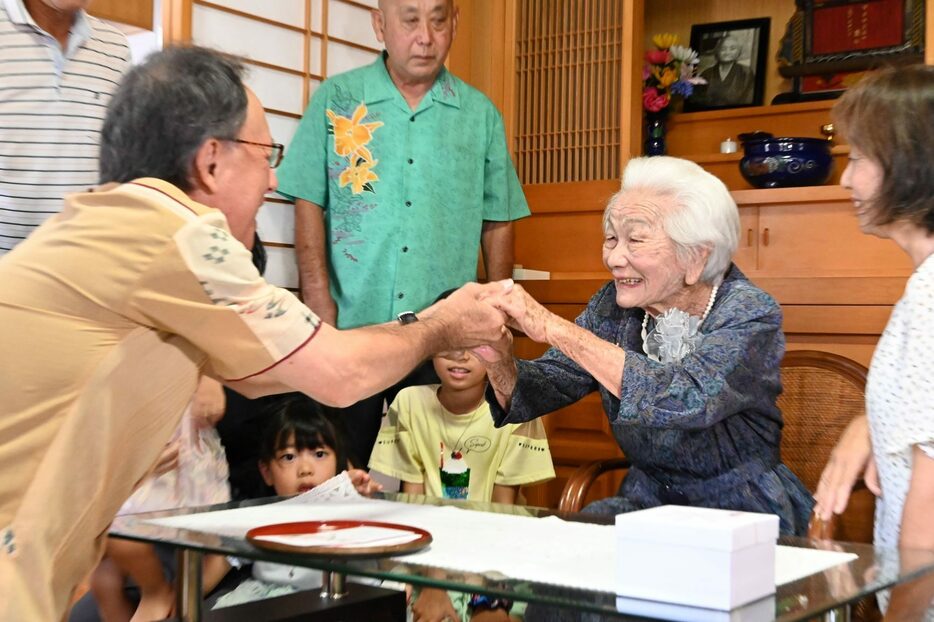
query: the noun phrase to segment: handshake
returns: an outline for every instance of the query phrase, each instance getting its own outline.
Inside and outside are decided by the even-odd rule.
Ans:
[[[553,315],[533,299],[522,287],[509,279],[484,284],[468,283],[444,299],[436,303],[419,314],[422,320],[436,322],[442,326],[436,351],[469,350],[487,364],[492,364],[511,356],[511,334],[508,327],[520,330],[535,341],[546,342],[546,328]]]

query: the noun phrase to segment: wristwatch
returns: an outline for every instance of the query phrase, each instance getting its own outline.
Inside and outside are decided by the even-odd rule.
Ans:
[[[468,611],[472,614],[480,611],[502,609],[508,614],[511,609],[513,604],[511,600],[500,597],[492,597],[480,594],[472,594],[468,602]]]
[[[418,321],[418,318],[415,312],[411,311],[406,311],[398,314],[397,318],[400,324],[405,325],[413,323]]]

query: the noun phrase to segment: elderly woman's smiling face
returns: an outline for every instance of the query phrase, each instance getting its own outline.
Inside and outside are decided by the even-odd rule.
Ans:
[[[616,303],[623,308],[641,307],[656,316],[671,307],[685,308],[687,300],[686,285],[695,283],[700,272],[695,265],[686,266],[677,254],[675,244],[664,230],[664,217],[677,207],[673,198],[648,190],[635,189],[622,192],[608,208],[604,220],[603,261],[613,276],[617,292]]]

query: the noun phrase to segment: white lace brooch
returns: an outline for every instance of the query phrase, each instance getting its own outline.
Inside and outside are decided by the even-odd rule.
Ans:
[[[679,362],[686,356],[692,353],[697,349],[702,337],[698,332],[702,319],[676,308],[670,308],[655,319],[656,323],[654,328],[644,337],[644,352],[652,359],[663,364]]]

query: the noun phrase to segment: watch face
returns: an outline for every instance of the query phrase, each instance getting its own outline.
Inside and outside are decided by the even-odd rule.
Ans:
[[[401,313],[397,316],[400,323],[404,325],[413,323],[419,320],[415,313],[410,311],[406,311]]]

